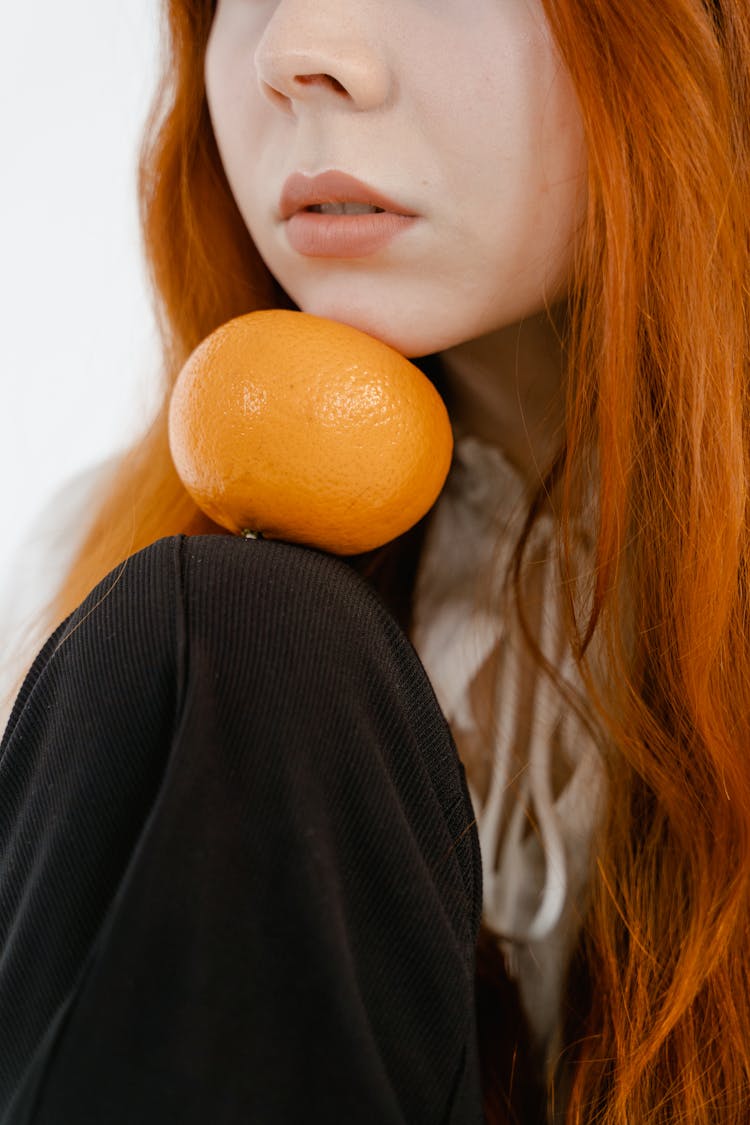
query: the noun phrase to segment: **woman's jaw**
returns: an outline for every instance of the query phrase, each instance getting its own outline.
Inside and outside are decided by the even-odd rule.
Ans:
[[[568,263],[541,294],[527,284],[522,273],[510,280],[501,268],[486,290],[487,275],[476,278],[467,270],[459,274],[446,261],[441,269],[438,253],[432,256],[432,268],[425,264],[431,257],[405,246],[401,249],[392,245],[370,260],[309,261],[273,271],[279,285],[300,310],[351,325],[382,340],[411,359],[444,351],[501,333],[506,335],[517,325],[543,318],[547,310],[564,302],[568,277]],[[430,238],[417,225],[401,237],[404,241]]]

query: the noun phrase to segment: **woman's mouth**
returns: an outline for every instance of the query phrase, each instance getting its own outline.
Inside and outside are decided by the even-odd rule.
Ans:
[[[356,258],[371,254],[382,248],[416,221],[418,216],[371,186],[343,172],[333,170],[311,177],[296,173],[289,177],[284,186],[279,205],[279,214],[284,223],[289,244],[299,254],[310,257],[337,258]]]
[[[385,213],[385,209],[368,204],[349,202],[314,204],[304,209],[307,212],[334,215],[352,215]]]

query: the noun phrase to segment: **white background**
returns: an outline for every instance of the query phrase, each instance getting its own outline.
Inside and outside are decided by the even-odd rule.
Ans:
[[[0,185],[0,499],[2,506],[0,545],[0,598],[12,588],[18,568],[17,545],[34,535],[42,510],[70,477],[116,452],[141,428],[153,410],[158,353],[137,223],[136,186],[137,147],[156,79],[161,0],[37,0],[4,6],[0,44],[0,139],[2,146]]]

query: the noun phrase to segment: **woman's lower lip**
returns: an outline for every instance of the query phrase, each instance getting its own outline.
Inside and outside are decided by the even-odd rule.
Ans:
[[[316,212],[300,211],[289,218],[286,223],[288,241],[295,251],[305,256],[331,258],[356,258],[376,252],[415,222],[417,217],[384,212],[354,215],[333,215]]]

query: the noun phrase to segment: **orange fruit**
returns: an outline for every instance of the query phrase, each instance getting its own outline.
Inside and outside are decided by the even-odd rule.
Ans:
[[[428,511],[439,495],[450,467],[453,443],[449,418],[441,397],[420,369],[387,344],[347,325],[301,312],[268,309],[239,316],[216,329],[191,354],[176,381],[170,404],[169,437],[174,464],[187,491],[212,520],[235,533],[259,533],[264,537],[301,543],[341,555],[357,554],[381,546],[408,530]]]

